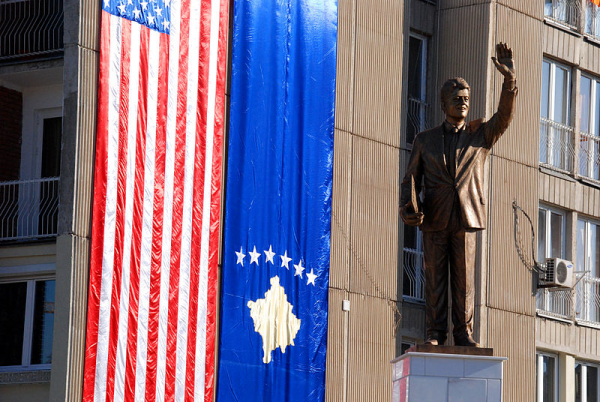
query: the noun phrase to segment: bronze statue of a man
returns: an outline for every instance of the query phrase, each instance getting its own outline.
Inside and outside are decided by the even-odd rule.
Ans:
[[[405,176],[401,186],[400,214],[406,225],[419,226],[423,234],[423,242],[426,284],[425,290],[427,338],[425,344],[443,345],[447,336],[447,293],[449,279],[452,292],[452,314],[454,343],[460,346],[479,346],[472,338],[474,303],[474,277],[476,242],[476,232],[485,228],[486,214],[486,199],[483,191],[485,159],[492,147],[508,127],[513,115],[514,101],[517,94],[515,69],[511,50],[506,44],[500,43],[496,46],[496,57],[492,57],[493,62],[504,78],[498,110],[489,121],[476,120],[466,124],[465,120],[469,111],[470,87],[463,78],[449,79],[441,88],[441,105],[446,117],[445,121],[439,126],[420,133],[416,136]],[[424,192],[422,206],[415,196],[420,194],[422,184]]]

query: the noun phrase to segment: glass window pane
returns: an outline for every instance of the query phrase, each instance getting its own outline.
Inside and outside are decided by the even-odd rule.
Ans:
[[[581,271],[585,270],[585,251],[586,247],[585,240],[585,228],[586,224],[585,221],[578,220],[577,225],[577,231],[576,238],[577,243],[576,245],[577,249],[576,266],[576,270]]]
[[[27,288],[27,282],[12,283],[0,284],[0,366],[22,365],[22,354]]]
[[[590,104],[591,84],[591,80],[583,75],[581,78],[581,87],[580,91],[581,107],[581,117],[580,119],[581,129],[583,132],[590,133]]]
[[[567,109],[568,103],[568,72],[564,69],[557,66],[555,69],[554,96],[554,113],[553,120],[560,123],[568,124],[568,113]]]
[[[559,214],[555,213],[551,213],[551,257],[556,257],[563,258],[563,246],[562,248],[563,240],[563,235],[562,231],[563,225],[563,216]]]
[[[546,211],[542,209],[539,210],[538,225],[538,260],[543,262],[547,256],[546,249]]]
[[[550,64],[544,60],[543,64],[542,75],[542,89],[541,112],[541,117],[548,119],[549,117],[549,94],[550,72]]]
[[[543,356],[543,381],[542,385],[543,401],[546,402],[553,402],[556,400],[554,399],[555,393],[554,391],[555,387],[555,358],[548,356]]]
[[[595,113],[592,131],[591,133],[599,137],[600,133],[600,112],[598,109],[600,106],[600,82],[596,81],[595,82],[596,93],[595,96],[596,101],[595,104]]]
[[[55,281],[40,281],[36,282],[34,312],[34,318],[32,340],[31,364],[50,364],[52,360],[53,319],[54,319]]]
[[[600,277],[600,225],[590,224],[590,232],[591,242],[590,240],[591,249],[589,253],[590,257],[590,265],[589,269],[591,270],[590,275],[596,277]]]
[[[598,402],[598,368],[593,366],[587,366],[587,402]]]
[[[544,5],[544,15],[547,16],[552,16],[552,0],[545,0]]]
[[[582,392],[581,388],[582,384],[582,366],[580,363],[576,363],[575,368],[575,402],[582,402]]]

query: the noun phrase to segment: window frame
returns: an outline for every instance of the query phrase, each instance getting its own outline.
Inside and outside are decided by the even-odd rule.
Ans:
[[[587,402],[587,367],[594,367],[598,370],[597,373],[597,385],[598,395],[596,395],[596,401],[600,400],[600,366],[599,364],[581,360],[575,360],[575,367],[578,363],[581,367],[581,402]],[[577,384],[575,381],[575,388]],[[574,391],[576,394],[576,387]],[[574,399],[576,395],[575,393]]]
[[[540,368],[543,368],[543,358],[545,357],[554,359],[554,393],[553,391],[554,398],[554,402],[559,402],[559,366],[560,362],[557,354],[549,352],[543,351],[536,351],[536,402],[548,402],[543,400],[543,370]]]
[[[410,38],[418,39],[421,43],[422,49],[420,57],[421,68],[420,72],[421,88],[417,102],[422,105],[420,111],[419,119],[420,127],[417,128],[416,134],[426,129],[427,125],[426,121],[427,117],[427,82],[428,62],[429,38],[426,36],[410,30],[408,40],[408,48],[410,48]],[[410,103],[411,95],[409,94],[407,88],[406,102],[407,100],[407,109],[410,109]],[[408,55],[407,67],[410,72],[411,63],[410,56],[410,49]],[[412,141],[409,142],[407,137],[404,140],[408,148],[412,148]],[[406,133],[408,136],[408,126],[410,124],[410,119],[406,119],[407,128]]]
[[[545,245],[546,255],[543,262],[545,262],[545,258],[551,258],[555,257],[564,259],[566,254],[566,230],[567,210],[562,209],[545,204],[539,202],[538,209],[538,214],[540,210],[544,210],[546,215],[545,241]],[[554,213],[562,216],[561,233],[561,256],[556,256],[548,255],[548,253],[551,253],[551,224],[549,225],[550,220],[552,213]],[[539,222],[538,224],[538,231],[539,229]],[[539,256],[539,250],[538,252],[538,258]]]
[[[579,162],[577,172],[579,176],[598,181],[600,178],[593,177],[594,167],[594,158],[587,158],[587,164],[586,168],[588,173],[587,175],[582,173],[582,157],[581,136],[591,137],[588,141],[593,144],[594,140],[600,142],[600,132],[593,132],[598,128],[594,125],[600,111],[598,109],[600,105],[597,105],[598,95],[598,91],[600,87],[600,78],[586,72],[581,71],[581,77],[590,80],[590,88],[588,118],[588,125],[589,131],[587,132],[581,130],[583,118],[583,103],[580,96],[579,101],[580,105],[579,109],[580,129],[579,127],[580,137],[577,145],[579,148]],[[581,79],[578,94],[582,94]],[[600,166],[597,167],[600,171]]]

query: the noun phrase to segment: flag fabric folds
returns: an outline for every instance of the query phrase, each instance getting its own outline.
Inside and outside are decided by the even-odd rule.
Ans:
[[[213,392],[221,165],[227,48],[228,0],[102,0],[99,92],[89,298],[83,396],[84,401],[212,401]]]
[[[324,401],[327,328],[331,212],[337,21],[337,4],[335,0],[290,0],[280,1],[236,0],[233,10],[231,93],[222,275],[218,384],[217,401]]]

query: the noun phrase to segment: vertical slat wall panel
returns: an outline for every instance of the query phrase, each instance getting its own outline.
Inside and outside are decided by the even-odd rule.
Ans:
[[[542,47],[545,54],[553,56],[561,61],[572,64],[579,64],[579,59],[580,45],[581,41],[578,37],[565,32],[561,30],[545,24],[543,24],[542,41]],[[540,76],[540,83],[541,81],[541,74]]]
[[[349,312],[342,311],[342,301],[348,297],[345,291],[330,288],[329,295],[328,332],[326,367],[326,401],[331,402],[346,402],[347,380],[346,378],[348,370],[347,361],[348,345],[348,322]]]
[[[497,27],[495,43],[502,42],[506,43],[513,49],[517,75],[517,84],[519,88],[519,93],[516,99],[516,107],[513,121],[503,136],[493,148],[493,154],[531,166],[537,167],[539,160],[539,135],[540,131],[541,73],[543,54],[539,45],[541,37],[540,21],[498,4],[496,8]],[[490,59],[487,59],[491,71],[494,91],[489,93],[488,100],[493,107],[491,113],[496,112],[498,105],[503,77],[496,69]]]
[[[537,169],[529,167],[492,155],[490,162],[490,170],[491,174],[489,199],[490,207],[490,217],[488,226],[489,254],[488,302],[490,307],[518,313],[531,315],[535,314],[535,298],[531,291],[532,274],[520,261],[514,243],[513,223],[514,219],[512,204],[513,200],[530,215],[537,231],[537,214],[538,202],[537,179]],[[530,246],[531,242],[529,224],[521,216],[520,225],[526,255],[531,256]]]
[[[351,264],[350,291],[381,297],[385,294],[391,298],[396,298],[397,289],[398,223],[399,185],[398,173],[399,169],[399,149],[358,137],[353,138],[353,152],[351,218],[351,226],[352,230],[351,245],[352,250],[350,258]],[[376,290],[375,285],[382,290],[383,294]],[[364,272],[368,269],[369,275]]]
[[[336,89],[335,114],[335,127],[342,130],[352,132],[354,77],[356,27],[356,0],[345,0],[338,2],[338,25],[337,48]]]
[[[584,42],[582,45],[582,50],[580,60],[580,66],[583,70],[587,70],[598,77],[600,70],[600,48],[595,44]]]
[[[351,234],[350,223],[350,201],[352,154],[352,136],[344,131],[335,130],[334,147],[334,168],[331,227],[331,234],[330,287],[340,289],[348,290],[349,284],[349,243]]]
[[[503,401],[508,402],[535,401],[535,342],[534,335],[535,325],[533,316],[517,314],[492,308],[489,313],[488,347],[493,347],[495,356],[503,356],[509,359],[504,365],[503,394]]]
[[[438,63],[438,82],[440,87],[447,79],[459,76],[465,79],[471,87],[471,99],[469,115],[471,121],[485,116],[485,108],[486,102],[485,95],[488,91],[487,78],[487,65],[490,53],[490,12],[490,4],[480,4],[480,5],[442,10],[440,16],[440,28],[439,45],[440,49]],[[442,111],[436,104],[437,98],[433,108],[436,113],[434,122],[442,122],[444,118]]]
[[[549,174],[539,173],[540,190],[539,193],[540,201],[554,205],[567,210],[572,210],[582,214],[596,217],[600,215],[600,189],[578,182],[570,181]]]
[[[393,314],[388,304],[383,299],[350,293],[350,309],[348,355],[348,402],[383,401],[391,401],[392,374],[390,362],[395,356],[395,340],[393,336]]]
[[[497,0],[498,4],[505,6],[517,11],[522,14],[541,20],[543,19],[543,7],[536,1],[510,0]],[[514,22],[510,25],[516,29],[518,23]],[[528,42],[532,40],[531,38],[528,38]],[[537,28],[539,30],[539,24]]]
[[[360,136],[397,147],[400,143],[400,128],[401,118],[400,114],[402,86],[403,22],[404,1],[394,0],[357,0],[356,7],[356,49],[354,79],[354,109],[353,132]]]

